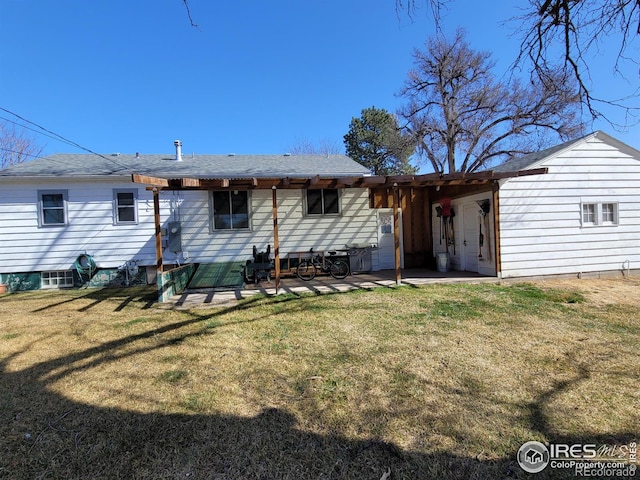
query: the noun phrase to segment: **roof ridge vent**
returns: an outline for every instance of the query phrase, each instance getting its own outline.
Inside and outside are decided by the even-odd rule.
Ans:
[[[285,157],[290,156],[292,156],[292,154],[288,152],[285,152],[284,155]]]

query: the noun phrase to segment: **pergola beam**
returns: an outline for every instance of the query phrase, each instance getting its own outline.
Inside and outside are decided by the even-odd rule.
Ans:
[[[181,182],[181,187],[184,188],[199,188],[200,186],[200,180],[196,178],[183,178],[179,181]]]
[[[498,172],[490,171],[474,173],[458,172],[450,174],[435,173],[419,175],[372,176],[322,177],[318,175],[307,177],[289,177],[269,178],[251,177],[230,179],[226,178],[195,178],[189,177],[169,179],[137,174],[132,175],[133,182],[159,188],[180,189],[199,189],[203,190],[224,189],[244,190],[259,189],[270,189],[274,186],[279,189],[304,189],[343,188],[410,187],[431,187],[451,185],[469,185],[490,184],[496,180],[515,177],[544,174],[548,172],[547,168],[532,169],[508,172]]]
[[[136,174],[132,174],[132,183],[144,184],[157,187],[168,187],[169,185],[168,179],[151,176]]]

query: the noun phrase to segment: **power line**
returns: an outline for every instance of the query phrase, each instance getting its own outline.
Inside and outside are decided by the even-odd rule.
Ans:
[[[41,135],[63,143],[68,143],[66,144],[72,145],[71,143],[65,142],[54,136],[40,131],[28,126],[10,119],[2,116],[0,116],[0,119],[13,124],[19,127],[24,129],[29,130],[39,135]]]
[[[0,147],[0,151],[4,151],[5,152],[14,154],[18,155],[22,155],[34,158],[45,158],[40,156],[23,152],[13,150]]]
[[[97,156],[115,164],[123,168],[129,168],[129,166],[118,162],[114,160],[96,152],[73,141],[44,127],[21,116],[7,109],[0,106],[0,110],[14,116],[22,121],[34,126],[47,133],[54,137],[49,137],[63,142]]]

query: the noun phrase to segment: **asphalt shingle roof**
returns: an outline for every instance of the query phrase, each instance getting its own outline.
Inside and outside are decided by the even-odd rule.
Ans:
[[[322,177],[359,176],[370,174],[369,170],[345,155],[189,155],[184,155],[181,162],[175,161],[175,154],[141,154],[137,156],[133,154],[100,155],[92,154],[56,154],[51,156],[11,166],[0,171],[0,177],[43,177],[114,176],[125,176],[134,173],[165,178],[253,178],[310,177],[318,175]]]

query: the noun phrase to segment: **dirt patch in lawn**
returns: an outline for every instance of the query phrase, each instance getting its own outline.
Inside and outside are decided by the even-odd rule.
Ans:
[[[534,282],[544,287],[576,290],[584,294],[590,303],[603,305],[612,304],[621,304],[640,307],[640,277],[634,276],[626,278],[610,278],[594,279],[590,278],[582,279],[558,279]]]

